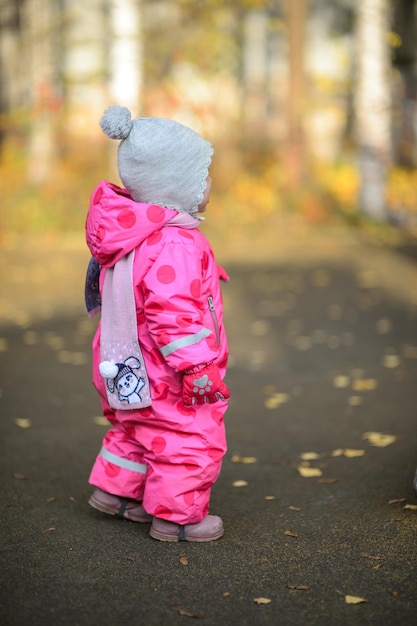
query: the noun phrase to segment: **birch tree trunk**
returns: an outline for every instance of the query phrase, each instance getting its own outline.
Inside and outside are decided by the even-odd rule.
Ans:
[[[291,185],[296,186],[300,184],[304,173],[304,153],[305,149],[303,115],[303,111],[305,100],[304,45],[305,37],[306,7],[306,0],[287,0],[286,8],[287,12],[289,51],[289,70],[287,112],[287,137],[286,154],[288,178]]]
[[[41,183],[48,178],[56,152],[56,145],[53,124],[53,113],[57,101],[56,86],[57,44],[55,36],[58,17],[55,3],[48,0],[29,0],[23,5],[22,18],[22,57],[28,66],[20,69],[27,78],[28,94],[28,102],[31,114],[31,119],[28,149],[28,166],[27,175],[30,182],[37,184]]]
[[[108,72],[108,53],[112,44],[106,24],[105,4],[103,0],[71,0],[67,5],[65,16],[64,56],[63,73],[65,87],[66,125],[73,137],[92,138],[97,135],[98,122],[108,101],[106,90],[106,76]]]
[[[140,100],[142,92],[143,72],[142,26],[142,0],[114,0],[111,5],[110,12],[111,31],[109,69],[109,91],[111,101],[129,108],[136,117],[140,107]]]
[[[243,91],[242,98],[245,134],[251,145],[262,144],[265,136],[266,109],[267,105],[266,95],[267,79],[267,27],[268,17],[265,10],[249,10],[243,17],[242,39],[243,43],[242,56],[242,83]]]
[[[376,219],[382,220],[386,218],[387,212],[385,197],[385,184],[391,157],[391,72],[390,52],[387,39],[390,26],[390,0],[357,0],[357,80],[355,96],[356,133],[358,149],[360,177],[359,206],[363,212]]]

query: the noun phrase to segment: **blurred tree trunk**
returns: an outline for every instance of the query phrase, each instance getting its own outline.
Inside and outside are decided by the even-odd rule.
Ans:
[[[357,58],[357,81],[355,95],[356,130],[360,176],[359,206],[364,213],[381,220],[386,218],[385,186],[387,173],[391,158],[391,70],[390,51],[388,43],[388,33],[390,29],[390,0],[361,0],[357,5],[357,28],[356,32]]]
[[[23,103],[24,80],[25,76],[20,63],[21,55],[21,11],[24,0],[1,0],[0,5],[0,107],[0,113],[7,113],[13,110],[17,110]],[[0,128],[0,141],[6,133],[5,129],[2,124]]]
[[[289,56],[289,76],[287,108],[286,166],[288,174],[288,181],[291,186],[298,186],[302,180],[305,170],[305,147],[303,123],[303,113],[305,98],[304,51],[306,16],[306,0],[287,0],[286,7],[287,13]]]
[[[258,148],[262,145],[265,138],[265,128],[267,103],[266,99],[267,79],[267,28],[268,16],[266,10],[248,10],[242,17],[242,99],[245,136],[252,148]]]
[[[78,141],[82,138],[91,139],[97,136],[97,123],[108,101],[106,90],[106,78],[109,74],[108,57],[112,44],[106,21],[106,0],[72,0],[66,4],[65,18],[63,75],[65,90],[66,125],[70,131],[71,135]]]
[[[109,88],[111,102],[126,106],[137,116],[140,105],[140,100],[142,92],[143,72],[142,27],[142,0],[116,0],[111,4],[110,13],[111,27],[109,69]]]
[[[411,168],[417,168],[417,4],[416,0],[400,0],[395,3],[393,20],[395,53],[394,60],[394,66],[397,70],[396,77],[396,88],[394,94],[395,116],[394,114],[393,160],[398,164],[404,167]]]
[[[22,56],[28,66],[22,69],[27,78],[28,101],[31,119],[28,149],[28,164],[27,175],[30,182],[39,184],[49,177],[52,165],[56,152],[56,144],[53,125],[53,113],[57,104],[56,81],[56,69],[59,64],[57,52],[56,30],[59,18],[56,8],[56,3],[50,0],[26,0],[22,16],[23,45]]]

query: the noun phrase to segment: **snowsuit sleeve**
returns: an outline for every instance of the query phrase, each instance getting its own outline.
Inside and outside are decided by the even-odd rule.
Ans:
[[[184,242],[172,241],[164,242],[156,257],[143,278],[142,284],[144,301],[144,310],[148,331],[168,365],[177,371],[183,371],[190,367],[211,362],[218,357],[219,349],[208,304],[209,295],[206,284],[211,282],[205,280],[201,252],[193,239]]]

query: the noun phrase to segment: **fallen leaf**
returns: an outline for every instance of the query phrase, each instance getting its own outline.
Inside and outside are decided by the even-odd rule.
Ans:
[[[28,477],[26,475],[19,473],[15,473],[14,476],[16,479],[21,480],[28,480]]]
[[[366,440],[369,444],[378,447],[385,447],[394,443],[398,438],[394,435],[383,434],[378,432],[367,432],[362,435],[362,439]]]
[[[226,591],[227,592],[223,592],[222,596],[225,598],[228,597],[230,597],[231,593]]]
[[[400,359],[398,355],[394,354],[386,354],[388,355],[384,355],[383,362],[383,366],[390,369],[393,369],[399,366],[400,362]]]
[[[360,396],[351,396],[348,398],[348,402],[349,406],[360,406],[363,402],[363,398]]]
[[[358,604],[367,602],[367,600],[363,598],[349,595],[346,595],[345,598],[346,603],[349,604]]]
[[[383,567],[383,564],[381,563],[379,563],[375,565],[370,569],[377,570]]]
[[[287,588],[290,589],[297,590],[306,591],[310,590],[310,587],[306,585],[287,585]]]
[[[364,455],[365,455],[365,450],[359,449],[347,449],[343,450],[344,457],[351,458],[360,457]]]
[[[288,530],[285,530],[284,533],[287,537],[288,536],[295,538],[298,538],[298,534]]]
[[[348,387],[350,383],[350,379],[348,376],[342,375],[337,375],[333,380],[333,386],[336,388],[344,388]]]
[[[179,615],[184,616],[195,618],[201,618],[203,617],[203,613],[199,612],[190,612],[184,609],[180,608],[178,610]]]
[[[69,500],[73,502],[77,501],[76,500],[73,496],[69,496]]]
[[[47,498],[47,502],[50,503],[54,502],[58,499],[54,496]]]
[[[248,482],[243,480],[238,480],[236,481],[235,481],[231,484],[235,487],[243,487],[248,486]]]
[[[16,418],[15,421],[16,426],[17,426],[24,429],[27,428],[31,427],[32,424],[30,419],[26,418]]]
[[[92,418],[93,423],[97,424],[95,425],[105,426],[109,426],[109,422],[108,421],[105,417],[101,416],[97,416]]]
[[[378,556],[376,556],[365,554],[361,554],[361,557],[366,558],[368,558],[374,560],[381,560],[382,557]]]
[[[353,381],[352,386],[352,390],[357,391],[368,391],[373,390],[377,387],[378,383],[375,379],[370,378],[368,379],[357,379]]]
[[[406,504],[403,508],[405,509],[412,510],[417,510],[417,505],[410,504]]]
[[[291,505],[288,507],[289,509],[290,510],[298,512],[302,510],[300,507],[296,507],[292,505]]]
[[[314,452],[304,452],[299,455],[301,459],[307,461],[312,460],[316,460],[320,458],[320,456],[318,453]]]
[[[265,500],[271,501],[269,500],[275,500],[276,498],[276,496],[265,496]]]
[[[238,455],[234,455],[230,458],[233,463],[252,464],[257,462],[257,461],[256,457],[242,457]]]
[[[339,449],[335,449],[335,450],[331,452],[331,456],[334,457],[342,456],[344,452],[344,450],[340,448]]]
[[[271,599],[262,597],[257,597],[259,598],[254,598],[253,600],[256,604],[260,605],[267,604],[271,603]]]
[[[300,476],[308,478],[309,477],[317,477],[322,476],[322,471],[318,468],[314,468],[307,466],[303,465],[299,465],[297,468],[298,472],[299,472]]]
[[[42,531],[43,534],[51,532],[56,530],[56,528],[55,527],[52,527],[48,528]]]
[[[185,566],[189,564],[189,557],[187,556],[182,556],[180,559],[180,563]]]
[[[279,393],[277,392],[265,400],[264,405],[266,408],[270,409],[274,409],[287,402],[288,402],[289,398],[289,394],[285,393]]]
[[[397,499],[392,499],[388,501],[388,503],[389,505],[399,503],[406,502],[407,498],[395,498]]]

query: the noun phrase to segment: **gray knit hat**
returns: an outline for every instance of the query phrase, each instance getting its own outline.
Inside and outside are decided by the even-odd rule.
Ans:
[[[195,213],[202,200],[206,185],[206,181],[213,151],[211,144],[191,129],[177,122],[163,118],[140,118],[132,120],[130,111],[126,107],[112,106],[105,111],[100,123],[103,132],[111,138],[121,140],[118,151],[118,166],[120,178],[134,200],[138,202],[150,203],[176,210],[183,213]]]

